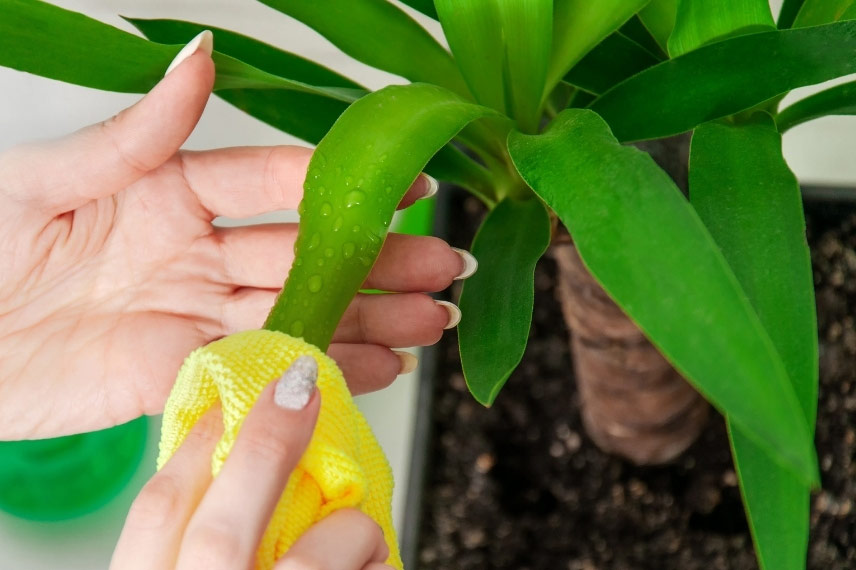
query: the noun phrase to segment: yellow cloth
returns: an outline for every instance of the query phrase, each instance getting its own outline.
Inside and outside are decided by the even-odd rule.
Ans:
[[[159,470],[177,449],[199,418],[218,401],[222,404],[224,432],[212,458],[212,472],[216,476],[233,445],[242,422],[264,387],[277,378],[301,355],[312,355],[319,364],[318,386],[322,397],[320,415],[311,443],[289,480],[259,547],[256,565],[257,570],[269,570],[305,530],[331,512],[344,507],[358,508],[371,517],[382,527],[390,552],[387,563],[400,570],[402,566],[391,516],[391,503],[393,483],[390,467],[368,424],[354,403],[342,375],[335,362],[313,345],[279,332],[256,330],[234,334],[195,350],[183,364],[165,408],[158,462]]]

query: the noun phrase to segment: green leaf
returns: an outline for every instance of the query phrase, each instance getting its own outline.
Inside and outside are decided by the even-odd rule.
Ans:
[[[659,60],[639,44],[620,33],[616,32],[607,37],[566,74],[564,80],[574,86],[594,94],[602,94],[613,86],[642,71],[659,63]]]
[[[317,85],[358,88],[358,84],[320,65],[256,40],[231,31],[202,24],[171,20],[146,20],[125,18],[150,39],[160,43],[183,44],[203,30],[208,29],[214,33],[216,46],[219,51],[248,63],[270,73]],[[348,103],[322,95],[283,90],[259,89],[219,90],[216,95],[254,117],[280,130],[313,144],[317,144],[347,107]]]
[[[319,86],[351,88],[366,90],[363,86],[319,64],[247,36],[228,30],[204,24],[186,21],[165,19],[142,19],[123,17],[148,38],[156,42],[168,44],[185,44],[202,31],[209,30],[213,32],[217,51],[244,62],[273,75]]]
[[[809,28],[773,31],[732,38],[706,46],[653,67],[623,82],[601,96],[589,107],[598,113],[609,123],[618,139],[625,142],[662,137],[687,131],[702,123],[747,110],[769,99],[797,87],[818,83],[856,71],[856,58],[841,56],[856,51],[856,21],[845,21]]]
[[[783,29],[792,28],[795,19],[805,0],[784,0],[778,17],[777,24],[778,28]]]
[[[781,137],[772,118],[765,113],[756,113],[745,124],[705,123],[693,133],[690,158],[690,200],[731,266],[782,359],[801,408],[799,417],[813,434],[817,400],[818,346],[813,279],[799,184],[783,158]],[[772,458],[729,418],[729,428],[736,465],[759,558],[764,569],[799,570],[805,567],[808,538],[808,515],[810,488]]]
[[[651,0],[639,13],[639,19],[657,42],[664,53],[668,53],[668,41],[676,22],[677,13],[679,0]]]
[[[545,85],[547,73],[547,67],[551,57],[553,0],[506,0],[497,4],[503,33],[505,58],[504,88],[508,100],[507,105],[508,114],[514,118],[521,129],[531,133],[537,132],[540,125],[541,98]]]
[[[137,93],[149,91],[162,77],[164,72],[181,47],[153,43],[83,15],[35,0],[0,0],[0,12],[4,13],[0,25],[0,65],[79,85],[111,91]],[[213,57],[217,72],[214,89],[258,88],[265,89],[284,89],[321,95],[347,102],[353,101],[363,94],[362,90],[336,87],[320,87],[276,76],[215,51]]]
[[[489,207],[495,206],[496,185],[492,173],[467,156],[450,142],[436,153],[425,168],[425,172],[429,174],[435,178],[465,189],[484,202]]]
[[[470,91],[479,103],[505,113],[506,107],[503,78],[505,63],[505,53],[499,7],[496,3],[472,0],[435,0],[435,4],[447,41]]]
[[[794,21],[793,26],[795,28],[813,26],[838,21],[844,18],[846,13],[856,4],[856,0],[805,0]]]
[[[618,144],[603,120],[590,110],[565,110],[542,136],[527,136],[513,132],[508,139],[512,159],[526,182],[558,215],[569,230],[584,263],[608,293],[668,359],[708,399],[805,481],[817,480],[816,459],[806,422],[793,420],[802,416],[799,404],[779,356],[726,261],[700,219],[671,180],[645,152]]]
[[[739,35],[775,29],[775,25],[768,0],[720,0],[714,3],[707,0],[678,0],[678,8],[674,28],[668,42],[668,50],[671,57],[676,57],[704,45],[731,35]]]
[[[549,67],[545,93],[548,94],[569,70],[575,65],[591,50],[605,38],[617,30],[644,6],[649,0],[599,0],[595,2],[588,0],[555,0],[553,20],[553,50]]]
[[[311,160],[304,186],[305,192],[299,209],[301,221],[295,246],[295,259],[284,288],[265,324],[265,328],[286,332],[326,349],[342,314],[364,281],[379,252],[397,204],[431,157],[468,123],[478,118],[497,115],[486,108],[468,103],[448,90],[428,84],[412,84],[405,86],[391,86],[366,96],[349,107],[318,146]]]
[[[534,198],[526,201],[519,201],[507,198],[489,213],[476,235],[471,251],[479,261],[479,271],[464,282],[459,302],[463,317],[458,327],[462,367],[470,391],[479,402],[488,406],[492,404],[503,385],[521,360],[528,341],[533,309],[535,265],[550,243],[551,231],[549,215],[540,201]]]
[[[667,51],[665,47],[661,47],[643,23],[639,13],[626,22],[618,31],[643,47],[660,60],[668,59]]]
[[[439,20],[434,4],[433,0],[401,0],[403,4],[405,4],[427,16],[435,20]]]
[[[748,437],[746,433],[729,420],[727,424],[731,447],[746,512],[755,545],[755,549],[762,570],[805,570],[809,531],[810,501],[810,486],[804,483],[790,471],[771,459],[766,449]]]
[[[775,118],[779,128],[782,133],[802,123],[827,115],[856,115],[856,81],[832,87],[798,101],[781,111]]]
[[[415,82],[427,82],[446,87],[466,97],[468,92],[457,68],[450,55],[427,31],[400,9],[385,0],[328,0],[321,2],[314,0],[258,0],[263,3],[302,22],[315,30],[348,55],[368,65],[406,78]]]

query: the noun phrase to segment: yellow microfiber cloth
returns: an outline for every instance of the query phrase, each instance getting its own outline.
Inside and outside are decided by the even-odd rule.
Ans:
[[[212,472],[216,476],[235,442],[240,426],[264,387],[277,378],[300,356],[312,355],[318,363],[318,386],[322,399],[319,417],[310,445],[289,480],[259,547],[256,565],[257,570],[268,570],[311,525],[337,509],[348,507],[358,508],[379,523],[391,552],[386,564],[402,569],[391,513],[393,480],[390,467],[368,424],[354,403],[341,372],[334,361],[313,345],[279,332],[264,330],[255,330],[234,334],[195,350],[184,362],[165,407],[158,463],[159,470],[178,448],[193,426],[208,409],[219,400],[223,411],[224,432],[212,458]]]

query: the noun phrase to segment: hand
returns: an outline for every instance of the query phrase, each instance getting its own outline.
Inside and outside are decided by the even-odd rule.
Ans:
[[[275,396],[275,382],[265,389],[244,422],[234,447],[217,478],[211,478],[211,455],[223,429],[218,408],[207,413],[194,428],[178,451],[144,487],[132,506],[111,563],[111,570],[160,569],[182,569],[229,570],[252,567],[258,545],[289,477],[309,442],[319,410],[320,395],[311,383],[294,382],[293,387],[307,386],[287,402]],[[349,509],[335,512],[309,529],[276,564],[276,569],[321,568],[336,570],[385,570],[389,551],[379,526],[359,511]]]
[[[198,51],[170,73],[138,103],[117,116],[57,142],[15,148],[0,156],[0,429],[0,440],[45,437],[109,427],[145,414],[160,414],[180,363],[195,348],[234,331],[260,328],[291,266],[295,225],[279,224],[229,229],[211,226],[215,216],[243,217],[298,206],[311,150],[297,147],[236,148],[199,152],[178,152],[202,113],[213,84],[214,66],[206,51]],[[465,258],[439,239],[390,235],[366,286],[404,294],[358,297],[344,317],[328,353],[340,364],[354,394],[387,386],[410,360],[388,348],[435,343],[455,315],[456,308],[435,303],[425,292],[442,290],[468,266]],[[419,177],[401,205],[407,205],[429,189],[427,178]]]

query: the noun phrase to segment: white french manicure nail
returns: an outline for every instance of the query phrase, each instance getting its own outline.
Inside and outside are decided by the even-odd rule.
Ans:
[[[210,56],[213,50],[213,33],[209,30],[205,30],[193,38],[175,57],[165,72],[164,77],[172,71],[188,58],[198,51],[203,51]]]
[[[478,267],[478,262],[474,256],[468,251],[458,248],[453,247],[450,248],[460,255],[464,262],[464,269],[459,275],[455,277],[455,280],[460,280],[465,279],[473,275],[476,271]]]
[[[315,389],[318,373],[318,362],[311,356],[305,355],[296,359],[292,364],[283,374],[277,382],[274,394],[274,402],[278,407],[290,410],[302,410],[308,403]]]
[[[401,366],[400,367],[399,374],[406,374],[415,370],[418,365],[418,358],[414,355],[405,351],[391,350],[399,357]]]
[[[417,198],[421,200],[430,198],[437,194],[439,187],[438,181],[429,175],[423,173],[422,175],[428,183],[428,189],[425,194],[419,198]]]
[[[458,325],[461,319],[461,312],[459,308],[454,304],[446,301],[435,301],[435,303],[443,307],[447,310],[449,317],[448,321],[444,329],[447,330],[453,328]]]

